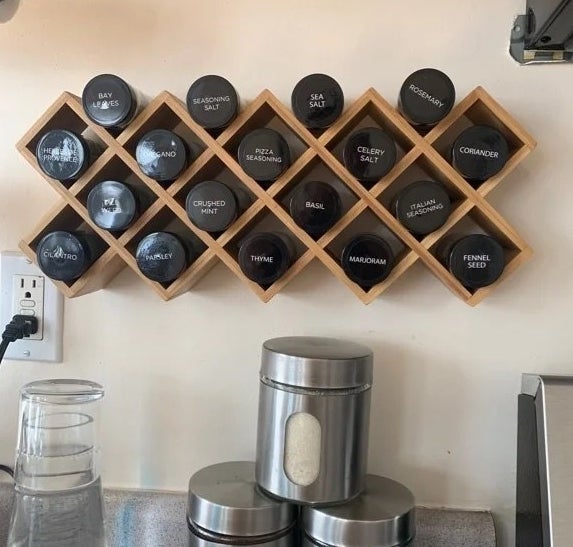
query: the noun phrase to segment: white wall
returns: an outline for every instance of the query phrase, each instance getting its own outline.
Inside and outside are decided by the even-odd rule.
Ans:
[[[369,344],[375,349],[376,363],[370,458],[370,471],[386,474],[409,485],[421,504],[494,509],[505,545],[511,545],[514,507],[516,400],[522,371],[569,373],[573,342],[569,322],[573,305],[571,185],[573,128],[572,73],[569,66],[519,68],[507,54],[509,30],[514,16],[523,9],[524,1],[456,0],[394,2],[321,0],[280,2],[213,0],[208,2],[131,0],[22,0],[14,19],[0,24],[0,249],[13,249],[57,196],[17,154],[13,145],[63,89],[79,93],[90,76],[105,71],[118,73],[150,96],[166,88],[182,98],[193,79],[208,72],[226,74],[247,102],[266,86],[286,102],[297,79],[315,70],[335,75],[351,100],[373,85],[393,103],[403,78],[416,68],[434,65],[452,75],[460,97],[481,83],[539,139],[539,149],[489,198],[534,247],[536,257],[475,310],[464,305],[418,264],[376,302],[366,308],[319,264],[313,264],[270,304],[264,305],[220,265],[191,292],[165,304],[126,269],[104,291],[66,303],[65,363],[53,366],[7,362],[0,369],[0,462],[12,461],[16,434],[18,390],[23,383],[41,377],[81,377],[101,381],[107,389],[103,438],[105,453],[105,483],[115,486],[184,489],[189,476],[201,466],[226,459],[253,458],[256,432],[257,378],[260,344],[271,336],[294,334],[341,336]]]

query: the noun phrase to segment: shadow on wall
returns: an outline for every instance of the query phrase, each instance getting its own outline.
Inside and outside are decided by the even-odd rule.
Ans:
[[[21,0],[0,0],[0,24],[5,23],[11,20],[14,16],[18,9]]]

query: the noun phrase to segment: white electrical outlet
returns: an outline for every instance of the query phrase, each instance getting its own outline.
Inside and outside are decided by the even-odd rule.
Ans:
[[[0,330],[2,331],[15,314],[35,315],[38,319],[38,332],[34,335],[9,344],[4,359],[62,362],[63,324],[63,297],[52,282],[24,255],[18,252],[0,252]]]

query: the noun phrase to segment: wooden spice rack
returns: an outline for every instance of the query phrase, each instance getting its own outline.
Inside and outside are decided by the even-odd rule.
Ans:
[[[537,146],[532,137],[482,88],[478,87],[456,106],[448,116],[425,137],[420,136],[376,90],[369,89],[343,113],[336,123],[317,137],[304,127],[286,107],[268,90],[263,91],[222,134],[214,138],[191,119],[184,104],[168,92],[162,92],[116,139],[86,117],[79,97],[64,92],[17,144],[17,149],[61,196],[61,202],[41,219],[33,232],[20,242],[21,250],[36,262],[36,246],[43,235],[52,230],[87,230],[103,240],[107,248],[83,276],[72,283],[54,282],[65,296],[74,297],[102,289],[126,264],[164,300],[169,300],[191,289],[220,260],[263,301],[267,302],[277,294],[313,260],[318,259],[365,304],[373,301],[420,259],[455,295],[474,307],[532,255],[531,247],[484,198]],[[469,219],[479,229],[499,238],[507,251],[507,263],[502,277],[493,285],[471,292],[452,276],[434,254],[438,243]],[[354,224],[361,219],[389,231],[401,247],[391,274],[386,280],[366,291],[346,276],[339,263],[340,243],[348,240]],[[444,227],[420,240],[407,231],[388,210],[389,198],[404,181],[413,181],[420,172],[445,184],[453,198],[453,211]],[[486,124],[499,128],[510,144],[510,159],[502,171],[475,189],[458,174],[447,161],[449,147],[459,132],[472,124]],[[236,261],[238,243],[245,234],[269,222],[295,237],[299,251],[298,257],[284,276],[269,287],[264,288],[246,278]],[[328,182],[336,182],[350,197],[347,209],[337,224],[316,241],[297,225],[289,215],[285,197],[300,181],[311,180],[315,169],[329,170]],[[55,128],[64,128],[79,133],[88,132],[103,144],[106,150],[70,188],[44,175],[34,158],[36,145],[43,132]],[[252,195],[253,203],[230,228],[216,239],[195,227],[188,218],[184,206],[186,194],[194,184],[213,177],[240,186]],[[351,132],[364,124],[381,126],[394,137],[399,149],[398,161],[390,173],[368,190],[346,171],[341,161],[340,146]],[[266,190],[244,173],[236,160],[236,151],[241,138],[250,130],[270,125],[296,143],[295,159],[289,169]],[[178,279],[167,286],[150,280],[138,270],[135,258],[136,245],[147,234],[161,229],[174,230],[203,251]],[[157,128],[171,129],[181,136],[196,153],[196,158],[179,178],[166,188],[141,173],[134,156],[136,143],[148,131]],[[126,181],[145,197],[145,207],[137,221],[126,231],[118,235],[98,228],[90,218],[86,207],[87,195],[95,184],[108,179]]]

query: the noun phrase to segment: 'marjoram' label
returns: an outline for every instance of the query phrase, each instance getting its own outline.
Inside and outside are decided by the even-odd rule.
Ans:
[[[491,262],[491,257],[487,254],[483,254],[479,255],[463,255],[463,259],[468,269],[483,269],[487,268],[489,262]]]
[[[282,163],[283,159],[282,157],[275,155],[275,153],[272,149],[264,148],[256,148],[254,154],[246,154],[246,161],[268,162],[275,163]]]
[[[325,108],[326,106],[326,102],[325,95],[322,93],[313,93],[310,95],[309,102],[309,107],[312,108]]]
[[[43,252],[43,256],[50,259],[69,260],[74,261],[78,260],[78,255],[73,253],[67,253],[63,250],[61,246],[57,246],[53,251],[45,250]]]
[[[173,256],[173,253],[155,253],[153,254],[145,255],[144,259],[147,261],[171,260]]]
[[[436,199],[431,199],[425,201],[414,203],[410,205],[410,211],[406,213],[406,218],[414,218],[418,216],[422,216],[428,214],[444,209],[444,204],[440,202],[438,203]]]
[[[385,154],[386,150],[381,149],[377,148],[371,148],[362,146],[358,146],[357,151],[360,155],[360,162],[366,162],[374,164],[378,162],[379,158]]]
[[[410,91],[428,101],[438,108],[442,108],[444,106],[444,102],[433,96],[429,93],[413,84],[411,84],[409,88]]]
[[[480,156],[482,157],[495,159],[499,158],[499,152],[495,151],[465,147],[460,147],[458,151],[462,154]]]
[[[375,265],[387,265],[387,259],[385,258],[368,257],[362,256],[351,255],[349,258],[349,262],[362,264]]]
[[[203,106],[204,111],[214,111],[218,110],[221,103],[227,103],[231,101],[229,94],[224,96],[214,96],[198,97],[193,99],[193,104]]]
[[[273,263],[274,261],[274,257],[272,256],[258,255],[250,255],[250,258],[252,262],[259,263]]]
[[[112,108],[116,108],[120,106],[120,101],[113,98],[113,92],[102,92],[98,94],[98,100],[92,102],[92,107],[102,110],[106,110]]]
[[[222,208],[226,206],[226,200],[194,200],[191,204],[195,207],[200,208],[200,213],[203,215],[216,215],[221,207]]]

